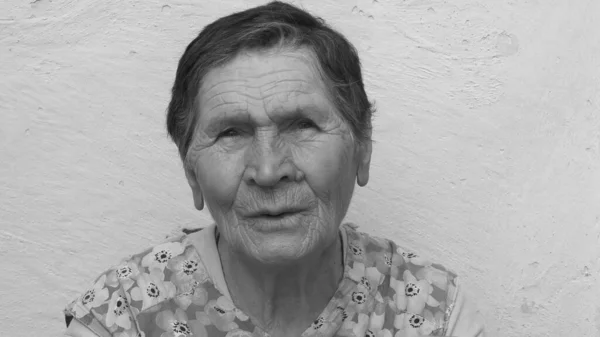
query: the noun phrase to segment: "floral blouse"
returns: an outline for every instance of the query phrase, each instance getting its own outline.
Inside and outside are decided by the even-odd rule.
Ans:
[[[235,307],[226,286],[215,241],[216,225],[200,231],[175,238],[128,258],[99,276],[88,290],[69,304],[65,310],[67,325],[73,318],[99,336],[137,337],[269,337],[267,333],[253,323],[245,313]],[[353,224],[343,224],[341,228],[344,250],[344,276],[335,293],[319,317],[303,332],[302,337],[332,337],[336,336],[359,337],[368,336],[387,337],[446,336],[457,297],[456,275],[443,267],[399,247],[394,242],[358,232]]]

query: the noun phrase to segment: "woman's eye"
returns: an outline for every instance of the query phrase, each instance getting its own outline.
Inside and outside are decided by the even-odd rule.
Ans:
[[[218,138],[223,138],[223,137],[227,138],[236,137],[240,135],[240,133],[235,129],[227,129],[219,134]]]
[[[316,126],[312,121],[308,120],[301,120],[303,121],[299,121],[297,125],[299,129],[308,129],[316,127]]]

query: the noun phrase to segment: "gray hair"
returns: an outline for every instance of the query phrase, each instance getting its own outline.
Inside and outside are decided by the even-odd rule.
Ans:
[[[371,141],[371,120],[374,113],[374,106],[368,99],[363,84],[360,61],[356,49],[344,36],[330,27],[322,20],[295,6],[278,1],[274,1],[265,5],[252,8],[223,17],[206,26],[192,42],[188,45],[179,62],[174,83],[166,121],[168,133],[178,147],[181,158],[185,161],[198,119],[197,98],[202,80],[208,71],[231,60],[242,51],[261,50],[277,47],[308,48],[313,51],[318,63],[317,67],[329,89],[329,94],[341,116],[350,126],[353,138],[360,142]]]

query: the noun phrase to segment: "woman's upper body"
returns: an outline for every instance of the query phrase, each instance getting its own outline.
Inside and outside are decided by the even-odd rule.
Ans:
[[[127,258],[105,272],[95,280],[92,287],[68,306],[65,312],[71,327],[81,328],[79,334],[71,328],[71,336],[164,337],[282,336],[267,332],[264,327],[235,305],[222,268],[217,245],[217,229],[214,225],[197,232],[179,237]],[[473,303],[467,302],[456,275],[442,266],[397,246],[394,242],[364,234],[348,223],[340,227],[340,241],[342,245],[343,275],[333,295],[325,299],[326,303],[298,336],[368,336],[393,337],[438,336],[483,337],[484,333],[481,318]],[[257,303],[257,307],[265,307],[263,303]]]
[[[341,226],[350,204],[355,185],[364,186],[368,183],[371,157],[371,121],[373,110],[364,89],[359,59],[356,51],[346,39],[319,19],[296,7],[280,2],[274,2],[220,18],[204,28],[186,49],[179,63],[167,116],[167,128],[179,151],[196,208],[201,211],[206,204],[218,230],[219,239],[212,249],[194,243],[193,236],[156,248],[147,254],[133,258],[120,268],[108,272],[72,308],[76,323],[72,330],[86,325],[98,333],[128,336],[196,336],[244,335],[245,331],[259,335],[282,336],[316,335],[320,336],[376,334],[402,336],[414,334],[443,334],[451,327],[464,325],[479,334],[479,323],[460,309],[462,303],[452,274],[434,265],[419,267],[418,259],[408,255],[403,258],[393,243],[370,238]]]

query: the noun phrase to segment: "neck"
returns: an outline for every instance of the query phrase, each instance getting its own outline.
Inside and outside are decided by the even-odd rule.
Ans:
[[[292,264],[267,266],[231,250],[223,239],[219,240],[218,247],[226,282],[230,293],[237,308],[243,311],[252,319],[254,324],[273,335],[300,335],[320,314],[333,296],[343,275],[342,239],[338,236],[334,243],[325,249]]]

